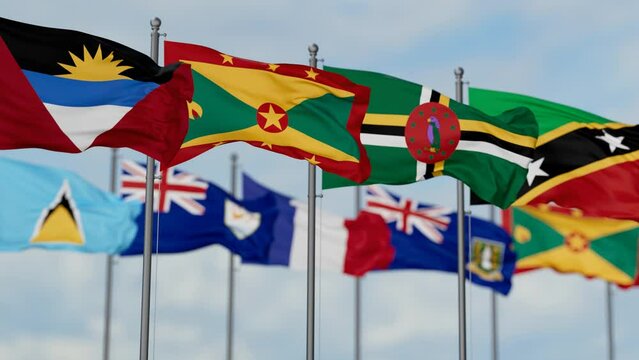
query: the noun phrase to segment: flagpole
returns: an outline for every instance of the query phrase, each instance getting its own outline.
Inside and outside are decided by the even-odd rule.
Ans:
[[[316,207],[315,203],[316,197],[316,168],[314,164],[309,163],[308,168],[308,238],[307,261],[307,328],[306,351],[306,360],[314,360],[314,328],[315,294],[315,213]],[[317,44],[312,44],[308,47],[309,55],[309,65],[315,69],[317,66],[317,53],[319,49]]]
[[[457,212],[458,250],[458,310],[459,328],[458,332],[459,336],[459,360],[466,360],[466,306],[465,283],[465,256],[464,223],[465,219],[464,198],[464,182],[457,180]],[[462,79],[464,71],[460,66],[453,71],[456,78],[456,99],[459,103],[463,103],[463,84]]]
[[[106,262],[106,279],[105,300],[104,321],[103,344],[103,360],[109,360],[110,340],[111,317],[112,297],[112,287],[113,279],[112,281],[113,267],[113,255],[107,255]],[[111,152],[111,164],[110,187],[110,192],[114,194],[116,193],[117,166],[117,149],[113,148]]]
[[[354,356],[355,360],[361,360],[361,278],[356,276],[355,281],[355,308],[354,321],[355,339],[354,343],[355,347],[354,352]],[[360,186],[354,187],[355,193],[355,216],[357,217],[361,208],[361,197]]]
[[[155,164],[155,160],[147,155],[146,178],[145,207],[144,240],[143,265],[143,277],[142,292],[141,315],[140,354],[140,360],[148,360],[150,299],[151,286],[152,252],[153,217],[154,184]],[[161,25],[161,20],[156,17],[150,21],[151,29],[151,57],[157,64],[159,49],[159,29]]]
[[[235,281],[234,264],[234,253],[229,251],[228,285],[228,303],[227,326],[227,335],[226,360],[232,360],[233,356],[233,334],[234,312],[234,285]],[[238,155],[235,153],[231,153],[231,194],[235,197],[237,197],[237,165]]]
[[[612,284],[608,281],[606,284],[606,301],[607,323],[608,347],[608,360],[614,360],[615,356],[614,349],[614,339],[613,316],[612,291]]]
[[[498,352],[498,335],[497,312],[497,294],[495,290],[491,290],[491,330],[492,338],[492,360],[498,360],[499,357]],[[491,223],[496,224],[496,210],[494,205],[490,205],[489,210],[489,218]]]

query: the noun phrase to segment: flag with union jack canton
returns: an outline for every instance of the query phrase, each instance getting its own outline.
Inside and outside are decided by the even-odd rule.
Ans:
[[[239,201],[219,187],[192,174],[172,168],[161,171],[157,169],[154,185],[154,230],[159,228],[159,232],[153,236],[159,236],[159,241],[153,241],[153,251],[161,253],[177,253],[196,249],[213,244],[220,244],[239,255],[245,260],[259,261],[264,257],[272,239],[272,228],[275,215],[274,202],[269,198],[251,201]],[[126,201],[145,202],[146,165],[123,159],[120,192]],[[143,253],[143,241],[144,217],[143,213],[137,217],[138,232],[134,241],[121,255],[138,255]],[[156,226],[159,220],[160,226]]]
[[[457,272],[457,214],[445,207],[420,203],[391,193],[380,186],[367,186],[364,211],[376,213],[383,217],[391,231],[391,242],[395,250],[395,257],[387,269],[424,269]],[[492,223],[467,215],[465,227],[467,231],[465,238],[466,254],[470,253],[466,268],[466,277],[476,284],[489,287],[505,295],[510,291],[516,256],[512,249],[512,239],[502,228]]]

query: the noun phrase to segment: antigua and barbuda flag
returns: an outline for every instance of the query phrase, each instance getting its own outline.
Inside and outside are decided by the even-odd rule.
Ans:
[[[247,261],[263,261],[272,238],[272,229],[276,213],[273,200],[265,198],[257,201],[240,201],[216,185],[189,173],[171,167],[161,171],[157,169],[154,191],[154,225],[153,252],[164,253],[178,253],[196,249],[215,244],[220,244]],[[121,164],[122,171],[120,192],[126,201],[142,206],[145,199],[146,175],[146,165],[125,159]],[[143,253],[144,243],[144,213],[136,218],[139,230],[130,247],[122,252],[122,255],[139,255]]]
[[[458,246],[457,213],[442,206],[421,203],[391,193],[380,186],[375,185],[366,187],[365,207],[363,211],[381,215],[388,225],[391,235],[391,240],[395,255],[387,270],[410,269],[436,270],[456,273],[458,269],[458,261],[457,250]],[[510,236],[504,229],[490,222],[466,215],[465,229],[466,233],[465,240],[466,254],[470,254],[466,261],[466,277],[476,284],[489,287],[505,295],[511,290],[511,280],[515,267],[516,257]]]
[[[189,65],[177,64],[160,67],[148,56],[109,40],[76,31],[41,27],[0,18],[0,123],[0,149],[41,148],[55,151],[77,153],[94,146],[132,148],[162,162],[169,162],[177,152],[188,129],[187,102],[192,98],[193,86]]]
[[[17,251],[32,248],[38,248],[98,253],[116,254],[129,246],[137,231],[135,219],[142,208],[133,204],[126,203],[115,195],[99,189],[77,175],[68,171],[25,163],[14,160],[0,158],[0,171],[3,175],[0,188],[0,197],[2,201],[0,208],[0,251]]]

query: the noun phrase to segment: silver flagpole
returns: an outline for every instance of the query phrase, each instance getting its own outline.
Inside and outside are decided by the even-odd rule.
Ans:
[[[227,337],[226,360],[232,360],[233,356],[233,333],[234,311],[234,284],[235,280],[234,265],[234,253],[229,251],[228,285],[228,303],[227,326]],[[237,197],[237,165],[238,155],[234,152],[231,156],[231,194],[235,197]]]
[[[316,195],[316,168],[314,164],[309,163],[308,168],[308,238],[307,261],[307,328],[306,351],[306,360],[314,360],[314,322],[315,300],[315,225]],[[319,49],[317,44],[312,44],[308,47],[309,55],[309,63],[311,67],[317,68],[317,53]]]
[[[607,318],[608,352],[608,360],[615,360],[614,343],[614,338],[613,317],[612,290],[612,285],[609,281],[606,284],[606,302]]]
[[[354,343],[355,347],[354,352],[354,356],[355,360],[361,360],[361,280],[358,276],[355,280],[355,325],[354,323],[355,336]],[[361,194],[360,187],[356,185],[355,190],[355,216],[357,216],[361,208]]]
[[[151,281],[152,258],[153,214],[154,186],[155,160],[147,156],[146,179],[145,208],[144,243],[143,262],[143,276],[142,293],[141,316],[140,353],[140,360],[148,360],[149,340],[149,325],[150,303]],[[158,62],[159,42],[159,29],[161,25],[161,20],[156,17],[150,21],[151,29],[151,57],[156,63]]]
[[[492,348],[492,360],[498,360],[499,356],[498,351],[498,335],[497,312],[497,293],[493,290],[491,293],[491,318]],[[496,210],[494,205],[490,205],[489,216],[491,223],[496,224]]]
[[[110,340],[111,311],[112,301],[112,287],[113,259],[113,255],[107,255],[106,262],[106,276],[105,303],[104,322],[103,345],[103,360],[109,360]],[[111,193],[116,193],[117,165],[117,149],[112,149],[111,154],[111,167],[110,190]]]
[[[458,235],[458,309],[459,327],[458,331],[459,337],[459,360],[466,360],[466,306],[465,283],[465,257],[464,224],[465,219],[464,198],[464,182],[457,180],[457,219],[458,223],[457,227]],[[460,66],[453,71],[456,78],[456,99],[459,103],[463,103],[463,84],[462,79],[464,71]]]

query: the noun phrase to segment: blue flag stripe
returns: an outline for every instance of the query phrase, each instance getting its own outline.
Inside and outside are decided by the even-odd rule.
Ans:
[[[64,106],[70,106],[79,107],[84,106],[115,105],[132,107],[149,93],[158,87],[156,83],[131,80],[93,81],[86,81],[63,78],[31,71],[23,70],[23,72],[42,101],[46,103]]]

